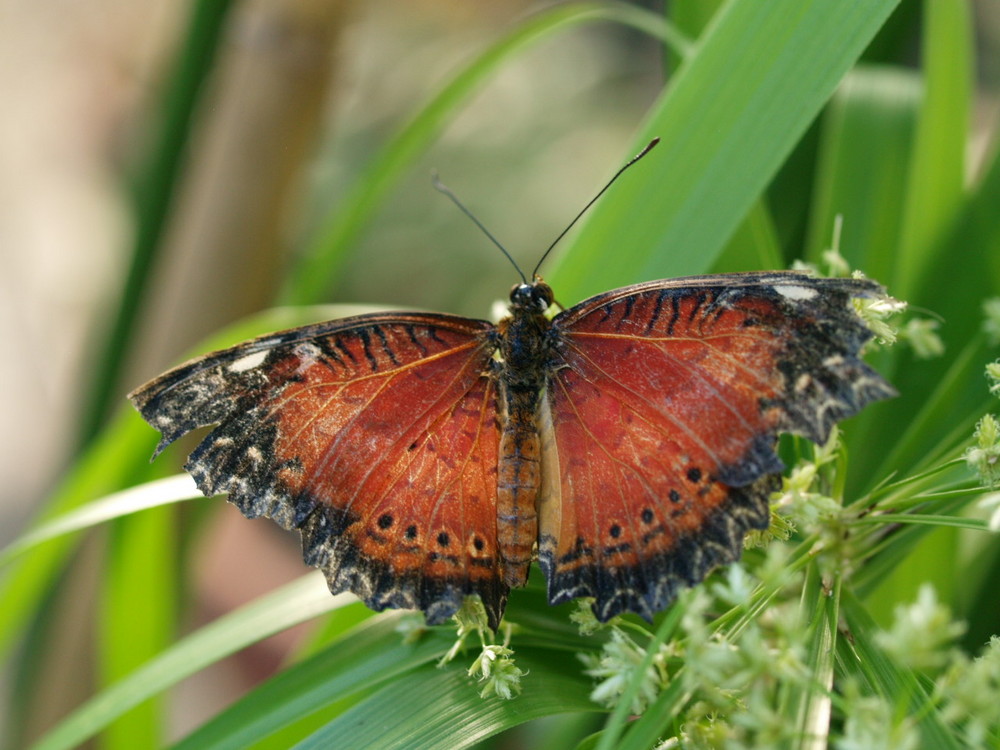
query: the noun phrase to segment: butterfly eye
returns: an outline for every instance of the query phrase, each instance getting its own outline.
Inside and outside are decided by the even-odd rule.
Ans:
[[[532,300],[539,310],[539,311],[544,312],[552,305],[554,297],[551,288],[546,284],[539,281],[530,287]]]

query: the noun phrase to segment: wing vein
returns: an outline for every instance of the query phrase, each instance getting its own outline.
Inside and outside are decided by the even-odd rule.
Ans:
[[[700,447],[705,454],[719,465],[721,461],[716,454],[698,434],[696,430],[669,411],[660,409],[642,394],[620,383],[582,350],[570,344],[574,350],[594,368],[609,381],[615,383],[617,387],[631,395],[667,420],[684,433],[691,442]],[[753,427],[747,423],[743,416],[737,412],[701,372],[696,368],[688,366],[687,369],[696,377],[717,397],[716,401],[733,414],[743,426],[752,431]],[[624,402],[621,402],[642,420],[651,426],[661,434],[670,438],[669,434],[643,415],[642,411]],[[674,360],[681,364],[686,364],[678,360]]]

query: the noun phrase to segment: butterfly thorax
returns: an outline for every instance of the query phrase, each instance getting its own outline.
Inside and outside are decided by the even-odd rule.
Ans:
[[[500,360],[497,364],[496,375],[501,432],[498,471],[497,534],[504,581],[508,586],[522,586],[526,581],[537,533],[537,502],[540,483],[540,441],[536,418],[545,384],[546,365],[550,358],[548,333],[552,325],[544,313],[552,301],[552,293],[547,285],[537,281],[534,285],[523,284],[515,286],[511,292],[510,316],[498,323],[498,348]]]
[[[539,282],[534,285],[521,284],[514,287],[511,292],[510,316],[498,322],[499,341],[498,347],[502,363],[502,371],[510,384],[521,383],[525,385],[541,385],[548,356],[547,334],[552,325],[545,314],[552,301],[552,293],[548,286]]]

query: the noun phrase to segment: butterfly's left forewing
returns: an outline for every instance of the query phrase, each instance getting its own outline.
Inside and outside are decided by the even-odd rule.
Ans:
[[[595,614],[603,620],[627,610],[649,617],[669,604],[679,587],[698,583],[714,565],[737,559],[745,532],[769,524],[768,496],[777,486],[782,465],[774,451],[776,435],[785,430],[824,442],[834,422],[857,412],[867,402],[892,395],[892,389],[859,358],[859,349],[870,334],[850,307],[850,297],[876,294],[878,286],[867,281],[814,279],[794,272],[697,277],[644,284],[602,294],[558,315],[553,322],[555,349],[543,416],[543,485],[539,511],[539,559],[548,579],[550,602],[557,603],[581,596],[595,596]]]
[[[408,314],[361,316],[272,335],[187,363],[144,386],[129,396],[145,418],[164,435],[158,450],[198,426],[217,425],[190,456],[186,467],[206,495],[225,492],[247,517],[269,516],[286,528],[301,530],[305,561],[323,570],[334,593],[350,589],[375,610],[394,607],[423,609],[431,623],[441,622],[456,611],[466,594],[479,594],[494,627],[500,619],[508,591],[498,576],[495,503],[498,444],[494,387],[490,376],[493,328],[489,323],[444,315]]]

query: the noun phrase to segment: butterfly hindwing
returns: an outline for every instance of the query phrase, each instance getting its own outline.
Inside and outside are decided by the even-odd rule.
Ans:
[[[268,516],[286,528],[301,530],[305,561],[323,570],[334,593],[350,589],[375,610],[393,607],[422,609],[431,623],[441,622],[457,610],[466,594],[479,594],[494,627],[501,618],[508,590],[498,576],[495,503],[498,444],[494,383],[491,375],[494,328],[490,323],[443,315],[407,314],[361,316],[270,335],[180,366],[129,395],[143,417],[163,434],[158,450],[198,426],[216,425],[191,455],[186,466],[205,495],[225,492],[247,517]]]
[[[795,272],[695,277],[643,284],[602,294],[563,312],[553,320],[556,349],[542,422],[544,484],[539,510],[539,559],[548,579],[550,602],[556,603],[580,596],[595,596],[595,612],[601,621],[626,610],[648,617],[668,605],[679,587],[698,583],[713,566],[737,559],[747,530],[768,526],[768,496],[776,487],[782,466],[774,450],[778,432],[792,432],[823,443],[835,422],[855,413],[868,402],[893,395],[892,388],[858,358],[860,347],[871,335],[852,309],[850,298],[877,294],[879,287],[870,281],[847,279],[815,279]]]

